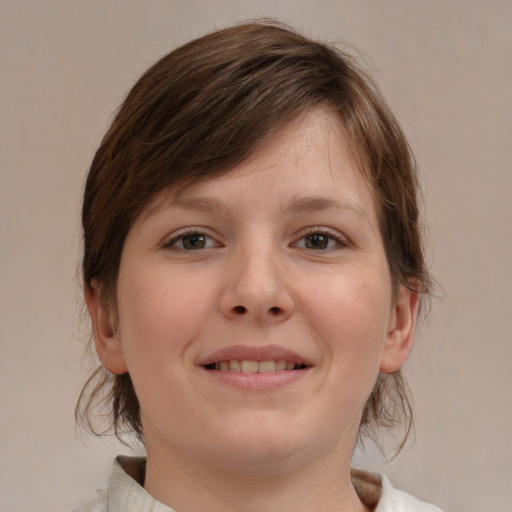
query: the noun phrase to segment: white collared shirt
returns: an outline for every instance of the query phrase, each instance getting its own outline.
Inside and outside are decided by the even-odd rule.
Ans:
[[[144,480],[145,470],[145,458],[120,456],[114,460],[109,482],[107,488],[99,492],[97,497],[78,507],[72,512],[175,512],[175,510],[154,499],[141,485]],[[423,502],[404,492],[394,489],[385,475],[358,469],[351,469],[352,483],[362,502],[371,509],[376,506],[373,512],[441,512],[441,510],[433,505]]]

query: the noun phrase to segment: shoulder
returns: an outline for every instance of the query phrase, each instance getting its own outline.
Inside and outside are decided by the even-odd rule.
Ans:
[[[107,512],[108,508],[108,499],[107,492],[108,491],[104,490],[99,492],[97,496],[91,500],[75,508],[72,512]]]
[[[144,511],[159,512],[174,512],[174,510],[157,501],[144,490],[143,485],[145,474],[145,459],[140,457],[131,457],[119,456],[114,460],[107,488],[103,491],[99,492],[97,497],[74,509],[73,512],[140,512]]]
[[[361,500],[375,512],[442,512],[440,508],[422,501],[403,491],[398,490],[394,488],[386,476],[373,472],[357,469],[352,469],[351,474],[353,485]]]
[[[379,505],[375,512],[401,511],[406,512],[443,512],[439,508],[431,504],[422,501],[403,491],[394,489],[387,477],[382,476],[382,493]]]
[[[113,462],[111,471],[107,487],[103,490],[99,490],[96,497],[72,510],[72,512],[111,512],[128,510],[127,505],[134,501],[137,505],[128,509],[131,510],[138,510],[138,505],[152,500],[141,485],[144,479],[145,467],[145,459],[138,457],[127,457],[119,456]]]

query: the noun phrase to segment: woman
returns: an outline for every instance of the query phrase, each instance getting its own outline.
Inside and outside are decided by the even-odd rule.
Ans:
[[[87,179],[83,208],[84,249],[83,266],[85,296],[91,319],[97,353],[102,364],[86,385],[77,409],[79,419],[90,425],[89,414],[97,401],[109,404],[115,434],[134,433],[145,443],[147,459],[117,458],[107,489],[97,498],[76,510],[241,511],[310,510],[351,511],[439,510],[397,490],[383,476],[349,468],[357,439],[402,422],[408,432],[412,416],[400,370],[412,348],[420,301],[430,290],[430,278],[424,262],[418,217],[416,177],[412,155],[397,122],[371,82],[345,54],[275,23],[257,22],[214,32],[166,55],[145,73],[128,95],[95,156]]]

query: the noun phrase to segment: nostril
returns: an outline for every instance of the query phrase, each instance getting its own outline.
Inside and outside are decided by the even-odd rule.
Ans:
[[[269,311],[272,315],[276,316],[280,314],[282,312],[281,308],[277,307],[273,307],[269,309]]]
[[[246,313],[247,309],[243,306],[235,306],[233,309],[235,313],[242,315]]]

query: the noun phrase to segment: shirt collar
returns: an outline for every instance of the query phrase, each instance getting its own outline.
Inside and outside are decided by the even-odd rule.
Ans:
[[[108,485],[109,489],[108,493],[109,511],[138,512],[175,512],[175,510],[154,499],[143,487],[144,483],[146,467],[146,458],[140,457],[118,456],[114,461]],[[381,508],[374,509],[380,502],[384,482],[382,475],[364,470],[351,468],[351,480],[356,491],[363,503],[376,512]]]
[[[145,458],[141,457],[133,457],[119,456],[114,460],[111,475],[109,480],[108,503],[109,507],[108,510],[115,512],[121,511],[126,512],[175,512],[173,509],[154,499],[143,487],[145,474]]]

